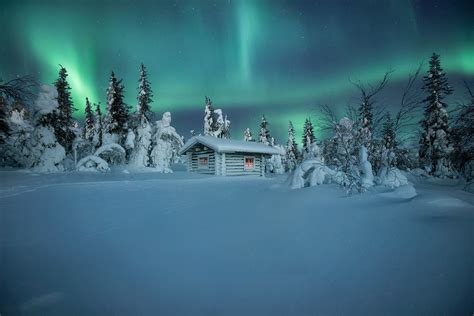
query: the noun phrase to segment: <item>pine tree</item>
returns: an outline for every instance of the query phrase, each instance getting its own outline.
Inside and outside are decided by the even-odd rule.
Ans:
[[[423,130],[420,141],[419,156],[420,167],[427,167],[432,175],[439,176],[444,176],[449,173],[450,165],[449,157],[451,149],[449,138],[449,131],[447,105],[443,100],[454,91],[449,85],[447,78],[440,64],[440,56],[434,53],[429,61],[430,67],[424,79],[424,90],[428,96],[422,101],[426,104],[424,114],[424,118],[421,124]]]
[[[138,100],[138,104],[137,111],[141,117],[145,116],[148,120],[151,112],[151,104],[153,101],[152,99],[153,95],[152,91],[151,86],[148,80],[148,73],[144,65],[141,64],[139,84],[139,93],[137,98]]]
[[[110,78],[109,87],[107,91],[107,111],[105,119],[105,126],[104,131],[110,135],[114,135],[119,139],[113,139],[119,143],[123,142],[123,141],[128,132],[128,127],[127,123],[128,119],[128,106],[124,102],[124,95],[123,97],[124,87],[121,80],[117,80],[113,71]]]
[[[54,126],[55,133],[59,143],[65,148],[67,154],[72,151],[72,146],[75,136],[73,129],[73,119],[72,115],[75,110],[70,91],[71,89],[67,80],[68,74],[66,68],[60,65],[59,76],[54,84],[58,94],[57,98],[58,104],[58,110],[53,124]]]
[[[85,115],[85,119],[83,131],[83,138],[88,141],[92,143],[94,136],[95,122],[94,115],[92,111],[90,102],[88,98],[86,97]]]
[[[304,125],[302,142],[303,146],[303,154],[307,154],[309,153],[311,149],[311,145],[316,142],[316,138],[314,134],[314,128],[312,123],[310,119],[307,118]]]
[[[291,121],[289,121],[288,134],[288,138],[286,148],[286,160],[287,168],[290,172],[291,171],[295,169],[297,165],[298,153],[297,145],[295,141],[295,134],[294,127]]]
[[[268,125],[269,125],[264,115],[263,115],[261,120],[260,127],[259,142],[263,143],[266,145],[270,145],[271,141],[270,130],[269,132]]]
[[[94,143],[96,148],[98,148],[102,146],[103,140],[103,120],[101,111],[100,106],[100,102],[96,104],[95,105],[95,122]]]
[[[215,122],[215,115],[214,110],[212,106],[212,102],[210,98],[206,96],[205,99],[205,105],[204,126],[204,135],[212,135],[212,134],[214,130]]]
[[[224,116],[224,121],[222,125],[222,131],[220,134],[220,138],[230,139],[231,138],[230,131],[230,120],[227,119],[227,115]]]
[[[244,130],[244,141],[253,141],[252,134],[249,128],[246,128],[245,132]]]

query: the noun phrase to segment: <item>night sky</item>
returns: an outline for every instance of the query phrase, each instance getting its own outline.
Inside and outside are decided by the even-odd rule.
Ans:
[[[317,125],[318,117],[315,109],[318,104],[328,103],[341,110],[347,103],[357,104],[357,90],[349,83],[349,78],[373,83],[382,77],[387,68],[394,68],[391,84],[378,101],[385,102],[394,110],[399,101],[400,90],[409,72],[414,70],[421,61],[426,63],[432,52],[441,53],[441,61],[455,90],[452,103],[463,97],[462,79],[472,80],[474,73],[474,1],[411,1],[403,0],[381,1],[226,1],[162,1],[158,3],[131,1],[40,1],[0,0],[0,78],[9,79],[19,75],[32,74],[41,82],[52,83],[57,75],[59,63],[67,68],[78,118],[83,115],[84,100],[87,95],[93,102],[104,101],[111,69],[124,80],[127,103],[135,107],[139,67],[142,62],[147,66],[155,96],[153,108],[156,112],[172,111],[173,125],[187,138],[191,129],[201,130],[205,95],[210,96],[216,108],[222,108],[232,122],[232,137],[240,139],[245,127],[250,127],[256,135],[261,114],[266,114],[272,132],[280,143],[285,141],[288,120],[293,120],[300,134],[305,117],[311,116]]]

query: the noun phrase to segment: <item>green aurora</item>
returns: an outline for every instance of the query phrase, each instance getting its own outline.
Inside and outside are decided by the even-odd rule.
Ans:
[[[174,114],[174,123],[186,136],[187,130],[200,128],[204,96],[209,95],[218,107],[229,113],[233,126],[233,137],[238,138],[245,127],[249,126],[256,132],[261,114],[265,113],[277,136],[283,141],[288,120],[292,120],[299,131],[306,117],[311,116],[317,122],[314,110],[316,105],[329,102],[339,109],[348,102],[356,102],[357,91],[348,78],[374,84],[388,68],[394,69],[391,83],[399,88],[409,74],[434,51],[441,54],[443,65],[455,87],[462,78],[474,78],[474,26],[466,11],[466,2],[461,2],[439,7],[445,14],[432,8],[432,2],[396,1],[383,1],[379,4],[370,1],[352,4],[341,1],[322,5],[305,1],[244,1],[184,1],[136,4],[131,2],[91,1],[68,2],[2,1],[1,20],[5,27],[0,39],[9,44],[1,49],[0,77],[5,78],[31,73],[44,83],[52,83],[56,78],[60,63],[67,68],[77,117],[81,119],[86,96],[94,102],[104,102],[110,71],[114,70],[119,78],[123,78],[128,105],[135,106],[139,65],[143,62],[147,66],[155,95],[153,107],[156,112],[170,111]],[[439,15],[446,17],[442,25],[432,25]]]

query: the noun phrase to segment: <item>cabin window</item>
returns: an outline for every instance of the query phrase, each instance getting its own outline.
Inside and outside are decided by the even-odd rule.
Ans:
[[[250,157],[246,156],[248,157],[244,157],[244,169],[247,170],[254,170],[255,168],[255,157]]]
[[[209,169],[209,155],[199,155],[198,158],[198,169]]]

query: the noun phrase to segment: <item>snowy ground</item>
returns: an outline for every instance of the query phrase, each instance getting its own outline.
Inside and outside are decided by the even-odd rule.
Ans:
[[[434,183],[414,183],[419,195],[411,199],[371,193],[347,197],[338,188],[328,185],[298,190],[288,190],[281,179],[204,177],[178,172],[171,174],[79,174],[36,175],[20,172],[0,172],[0,314],[47,315],[97,314],[135,315],[140,314],[173,315],[468,315],[474,314],[474,195],[461,191],[456,185],[444,186]]]

